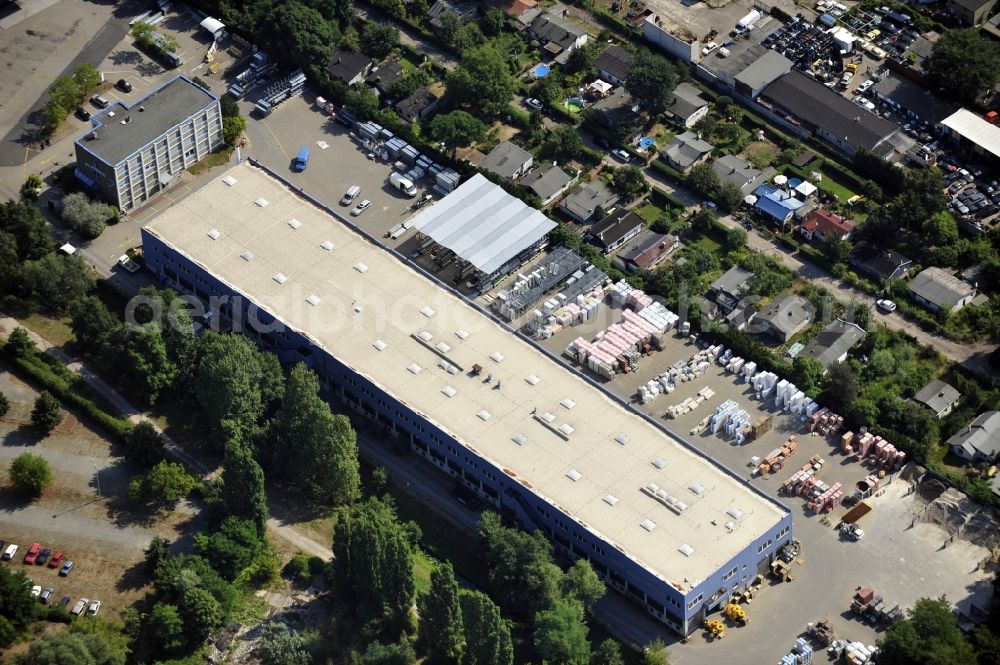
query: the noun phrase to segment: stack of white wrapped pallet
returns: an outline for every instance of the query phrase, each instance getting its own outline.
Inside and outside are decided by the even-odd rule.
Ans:
[[[641,309],[637,311],[637,316],[647,321],[656,327],[661,333],[672,329],[676,326],[679,319],[678,315],[665,307],[662,303],[656,302],[652,302]]]
[[[611,286],[608,291],[608,295],[612,306],[618,308],[623,308],[628,301],[628,294],[635,289],[629,284],[623,280]]]
[[[715,393],[712,389],[705,387],[700,390],[694,398],[688,398],[679,404],[668,407],[665,415],[670,418],[677,418],[693,410],[709,399],[713,397]]]

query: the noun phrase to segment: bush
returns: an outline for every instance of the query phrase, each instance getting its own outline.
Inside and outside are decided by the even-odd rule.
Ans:
[[[11,484],[20,492],[33,497],[39,496],[44,489],[52,483],[53,475],[48,462],[41,456],[26,452],[15,457],[10,466],[8,473]]]
[[[10,404],[8,399],[4,393],[0,393],[0,419],[8,413]]]
[[[89,238],[96,238],[102,233],[106,226],[107,222],[115,217],[115,212],[112,206],[102,202],[92,201],[84,192],[76,192],[64,196],[63,203],[62,216],[72,228]]]
[[[300,584],[305,584],[309,582],[311,578],[310,563],[310,556],[302,552],[298,552],[286,563],[282,570],[282,575]]]
[[[35,353],[36,349],[35,345],[24,328],[18,326],[9,336],[6,345],[7,350],[13,355],[18,358],[22,358]]]
[[[36,399],[34,405],[31,415],[32,426],[44,434],[48,434],[61,422],[63,418],[58,400],[52,394],[47,391],[42,391]]]

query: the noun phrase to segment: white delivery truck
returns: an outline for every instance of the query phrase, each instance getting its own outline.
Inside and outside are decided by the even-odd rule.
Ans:
[[[397,172],[394,172],[390,177],[390,183],[408,196],[411,197],[415,197],[417,192],[416,188],[413,182]]]

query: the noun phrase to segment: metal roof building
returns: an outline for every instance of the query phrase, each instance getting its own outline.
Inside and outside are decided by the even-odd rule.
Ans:
[[[478,173],[440,201],[422,211],[411,220],[414,228],[423,235],[431,238],[441,247],[455,253],[460,261],[470,264],[487,280],[504,275],[531,258],[547,242],[547,235],[557,224],[537,210],[528,206]]]
[[[963,107],[940,122],[952,134],[960,138],[960,142],[968,142],[974,151],[991,156],[995,159],[1000,159],[1000,128],[968,110]]]
[[[249,164],[238,165],[174,204],[142,230],[145,260],[152,273],[176,288],[201,297],[226,296],[218,318],[242,321],[245,332],[287,362],[304,362],[317,372],[323,385],[435,465],[484,497],[496,510],[530,530],[542,530],[566,556],[589,559],[608,584],[638,601],[655,617],[684,635],[700,627],[705,615],[768,569],[779,548],[791,538],[791,512],[649,418],[446,288],[276,178]]]

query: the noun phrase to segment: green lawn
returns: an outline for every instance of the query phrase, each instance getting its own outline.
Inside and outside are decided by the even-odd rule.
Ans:
[[[693,243],[695,246],[710,254],[715,254],[721,251],[722,245],[717,241],[706,234],[704,234],[699,237],[697,241]]]
[[[821,189],[836,195],[840,201],[845,202],[857,194],[838,179],[839,175],[835,170],[828,168],[825,165],[819,169],[824,178],[816,185]]]
[[[665,211],[661,208],[650,203],[647,204],[635,209],[635,212],[650,224],[656,221]]]
[[[53,318],[42,314],[33,313],[21,319],[27,328],[37,333],[54,346],[61,347],[72,341],[74,337],[69,325],[70,317]]]

